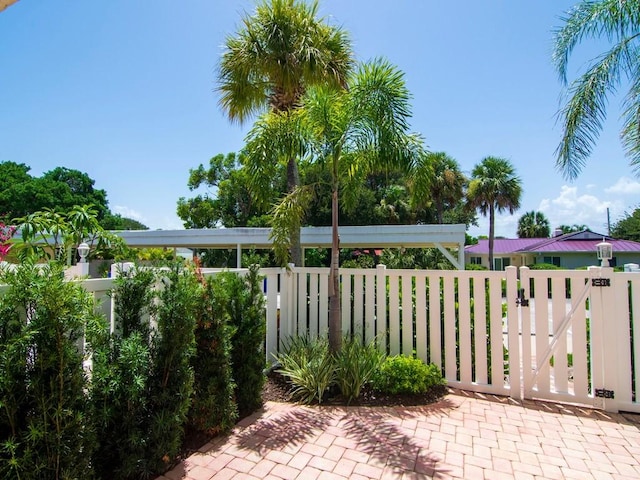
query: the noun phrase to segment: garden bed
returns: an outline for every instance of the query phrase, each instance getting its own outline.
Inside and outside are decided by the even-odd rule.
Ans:
[[[374,391],[366,386],[363,389],[359,397],[350,403],[351,406],[374,406],[378,407],[391,406],[415,406],[424,405],[436,402],[444,396],[447,392],[447,386],[438,385],[433,387],[423,394],[385,394]],[[270,372],[267,377],[262,393],[263,401],[268,401],[288,403],[296,403],[291,397],[291,390],[286,378],[276,372]],[[323,398],[322,405],[339,406],[347,406],[347,400],[336,391],[332,390]]]

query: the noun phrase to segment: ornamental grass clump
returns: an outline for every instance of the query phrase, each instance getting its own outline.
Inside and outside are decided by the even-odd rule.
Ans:
[[[366,345],[360,340],[354,337],[351,338],[347,336],[343,339],[341,350],[335,354],[336,378],[336,383],[341,393],[346,400],[348,404],[360,396],[361,390],[365,386],[380,367],[385,357],[383,353],[379,351],[374,341]]]
[[[312,340],[307,337],[291,337],[288,342],[283,352],[277,355],[276,359],[281,367],[276,371],[286,377],[292,387],[291,397],[303,403],[309,404],[314,402],[321,403],[326,391],[334,384],[336,377],[336,371],[334,359],[329,349],[328,339],[324,338]]]

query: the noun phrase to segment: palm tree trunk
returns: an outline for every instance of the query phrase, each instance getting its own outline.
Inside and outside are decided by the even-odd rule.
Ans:
[[[336,174],[334,177],[334,185],[332,195],[332,244],[331,259],[329,281],[329,344],[331,352],[338,352],[341,348],[342,333],[341,330],[341,311],[340,300],[339,277],[339,246],[338,223],[338,188]]]
[[[495,225],[495,208],[493,204],[491,204],[489,210],[489,238],[488,242],[489,248],[489,270],[494,270],[494,264],[493,260],[494,254],[494,247]]]
[[[297,162],[295,157],[291,157],[288,162],[287,167],[287,184],[288,192],[293,192],[300,184],[298,167]],[[292,233],[291,240],[291,260],[294,265],[303,267],[301,242],[300,237],[300,229],[298,228]]]

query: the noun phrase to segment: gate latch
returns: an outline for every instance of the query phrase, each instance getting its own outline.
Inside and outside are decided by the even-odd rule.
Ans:
[[[516,303],[518,306],[527,307],[529,306],[529,299],[527,299],[523,296],[525,295],[524,288],[522,288],[518,290],[518,296],[516,300]]]
[[[595,389],[595,397],[599,397],[603,398],[614,399],[614,392],[613,390],[601,389]]]
[[[610,287],[611,285],[611,279],[609,278],[592,278],[592,286],[595,287]]]

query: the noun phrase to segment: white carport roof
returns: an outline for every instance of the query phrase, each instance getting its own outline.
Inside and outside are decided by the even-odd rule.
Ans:
[[[437,247],[458,269],[464,269],[464,247],[466,226],[462,224],[454,225],[390,225],[368,226],[339,226],[340,244],[341,248],[418,248]],[[270,238],[271,229],[267,228],[240,228],[169,230],[155,230],[119,231],[113,232],[119,236],[131,247],[173,247],[200,248],[238,248],[238,256],[243,248],[267,249],[273,247]],[[301,232],[301,243],[303,248],[329,248],[331,244],[331,227],[302,227]],[[445,248],[457,250],[458,258],[453,257]]]

